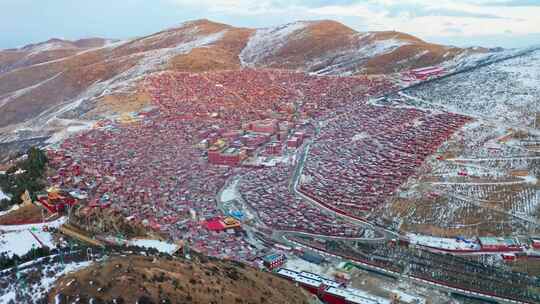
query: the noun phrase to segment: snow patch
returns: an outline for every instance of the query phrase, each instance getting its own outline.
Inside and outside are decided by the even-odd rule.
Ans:
[[[361,133],[354,135],[351,140],[354,142],[357,141],[364,139],[369,138],[369,134],[368,134],[365,132],[361,132]]]
[[[223,202],[227,202],[235,200],[239,200],[237,199],[241,197],[240,196],[237,189],[238,180],[234,181],[228,185],[228,187],[223,190],[221,194],[221,201]]]
[[[276,27],[259,29],[251,35],[245,47],[240,53],[239,58],[242,66],[249,67],[254,67],[256,64],[261,62],[268,57],[276,53],[284,46],[285,46],[291,35],[306,28],[309,23],[300,21]]]
[[[129,245],[137,246],[147,248],[152,248],[164,253],[171,254],[178,250],[179,246],[175,244],[170,243],[158,240],[146,239],[134,239],[136,240],[132,240],[128,241]]]
[[[525,177],[524,178],[525,182],[528,183],[532,184],[534,185],[538,183],[538,179],[534,176],[529,175]]]
[[[506,127],[522,127],[532,126],[536,113],[540,111],[538,100],[540,96],[540,91],[537,84],[540,83],[540,50],[521,50],[504,52],[493,54],[475,54],[456,66],[460,68],[479,66],[473,70],[456,74],[444,79],[405,91],[408,98],[420,106],[450,111],[490,121],[496,121],[500,123],[506,123]],[[513,56],[518,56],[493,63],[490,62],[507,58]]]
[[[398,48],[409,44],[409,42],[401,40],[395,39],[388,39],[386,40],[379,40],[375,41],[371,44],[365,46],[359,49],[358,52],[363,54],[363,56],[372,57],[392,52],[393,51]]]
[[[113,92],[125,92],[126,88],[131,89],[133,84],[149,73],[163,69],[168,64],[170,59],[175,56],[188,53],[193,49],[207,46],[223,38],[224,34],[228,31],[223,31],[204,36],[194,36],[193,40],[179,44],[173,47],[147,51],[147,52],[134,54],[137,56],[143,56],[135,66],[107,81],[95,85],[103,88],[102,94],[109,94]]]
[[[4,199],[10,200],[11,198],[0,189],[0,201]],[[0,215],[2,215],[1,212]]]
[[[19,232],[14,232],[4,233],[0,235],[0,245],[1,251],[6,253],[8,257],[10,257],[16,254],[16,255],[20,256],[25,254],[34,248],[40,247],[40,245],[37,241],[28,230],[24,230]]]
[[[288,257],[284,266],[284,268],[285,268],[299,272],[305,271],[321,275],[322,276],[329,276],[328,270],[325,270],[322,266],[311,263],[304,260],[296,257],[294,256],[288,256]]]
[[[392,38],[392,39],[369,41],[368,39],[373,35],[371,34],[361,36],[358,44],[357,45],[331,53],[327,53],[309,63],[310,69],[313,69],[318,66],[324,66],[324,68],[315,71],[314,74],[321,75],[332,75],[349,76],[355,72],[359,72],[356,67],[363,62],[377,56],[393,52],[395,50],[403,46],[410,44],[410,42]]]

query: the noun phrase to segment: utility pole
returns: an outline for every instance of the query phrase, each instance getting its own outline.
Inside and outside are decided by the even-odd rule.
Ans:
[[[60,263],[63,267],[65,265],[64,261],[64,257],[63,248],[60,248],[60,253],[59,257],[60,261]]]
[[[93,259],[93,255],[92,248],[88,247],[90,248],[87,248],[87,259],[88,261],[92,261]]]
[[[540,100],[538,100],[535,104],[533,111],[533,127],[535,131],[537,128],[537,123],[540,117],[540,105],[539,107]]]
[[[27,288],[27,283],[25,279],[23,277],[21,273],[18,269],[18,264],[16,260],[15,262],[15,268],[17,281],[17,285],[21,286],[19,287],[21,288],[17,291],[21,291],[21,292]]]
[[[189,252],[189,240],[186,240],[184,243],[183,248],[183,252],[184,258],[188,259],[189,261],[191,258]]]
[[[71,221],[71,219],[72,205],[71,207],[68,203],[68,223],[72,222]]]

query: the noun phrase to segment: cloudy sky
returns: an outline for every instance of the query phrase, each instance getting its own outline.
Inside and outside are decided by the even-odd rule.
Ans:
[[[340,21],[359,31],[378,30],[395,30],[410,33],[428,41],[463,46],[486,46],[521,47],[540,43],[540,0],[251,0],[80,0],[0,0],[0,48],[10,48],[55,37],[69,39],[97,36],[122,39],[149,34],[178,24],[187,20],[205,18],[238,26],[261,27],[276,25],[298,20],[329,19]]]

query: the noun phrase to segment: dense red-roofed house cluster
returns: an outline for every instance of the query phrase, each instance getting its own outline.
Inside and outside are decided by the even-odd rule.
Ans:
[[[398,108],[367,105],[349,112],[341,114],[339,118],[329,121],[316,138],[309,152],[303,173],[304,177],[300,188],[302,192],[330,208],[345,214],[361,217],[378,208],[384,207],[384,203],[416,170],[430,154],[434,153],[441,143],[447,139],[453,132],[469,121],[468,117],[447,113],[431,113],[409,108]]]
[[[341,237],[361,237],[364,232],[360,227],[350,224],[337,218],[333,215],[324,212],[319,208],[314,207],[310,205],[302,199],[291,194],[288,189],[293,168],[289,165],[279,165],[270,170],[259,170],[250,172],[243,176],[240,188],[241,194],[246,201],[256,212],[259,218],[269,227],[279,230],[300,232],[313,234],[334,236]]]
[[[223,72],[195,74],[183,73],[161,73],[149,76],[145,83],[158,109],[140,114],[132,123],[102,121],[93,130],[65,140],[58,150],[50,151],[51,163],[58,171],[58,175],[50,179],[51,183],[65,189],[73,189],[86,192],[90,203],[96,206],[110,206],[139,221],[167,233],[173,239],[189,238],[196,249],[208,254],[243,259],[257,253],[244,240],[243,234],[237,230],[233,233],[221,233],[207,228],[204,222],[224,216],[217,207],[216,196],[229,177],[238,174],[246,176],[240,185],[242,193],[264,223],[274,229],[346,237],[361,237],[364,231],[310,205],[288,192],[288,184],[293,164],[287,163],[270,168],[235,167],[246,157],[254,155],[279,156],[287,150],[301,148],[309,137],[314,135],[316,120],[331,118],[338,113],[347,113],[352,105],[358,109],[354,116],[344,119],[344,134],[356,133],[355,128],[367,128],[364,121],[357,125],[350,121],[361,118],[373,124],[391,124],[397,129],[386,135],[381,129],[377,132],[380,140],[395,140],[395,134],[404,131],[390,120],[375,119],[383,114],[365,103],[368,97],[392,90],[394,85],[383,78],[353,77],[319,77],[293,72],[269,70],[243,70]],[[321,165],[327,161],[325,139],[335,135],[339,143],[338,126],[333,122],[324,127],[311,151],[305,171],[313,176],[316,169],[326,179],[327,170],[312,165],[313,159],[320,158]],[[402,117],[403,122],[415,117],[424,117],[427,123],[437,127],[439,122],[417,111],[396,109],[389,116]],[[436,129],[417,130],[410,135],[435,147],[436,142],[429,142],[427,131],[444,138]],[[415,157],[405,156],[399,162],[404,175],[413,173]],[[407,145],[398,140],[392,144],[409,153],[414,140],[410,138]],[[311,190],[309,182],[301,188],[324,199],[324,195]],[[390,193],[403,179],[396,179],[384,193]],[[340,157],[352,156],[353,151],[346,148]],[[212,147],[217,147],[219,157],[211,155]],[[363,184],[353,184],[349,187],[362,189]],[[235,159],[237,153],[241,153],[241,159]],[[381,162],[392,157],[385,155]],[[321,181],[314,177],[313,184]]]

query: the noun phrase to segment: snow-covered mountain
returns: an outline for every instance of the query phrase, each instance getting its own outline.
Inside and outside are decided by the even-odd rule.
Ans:
[[[255,31],[240,54],[241,61],[244,66],[255,67],[266,67],[296,69],[321,74],[341,75],[384,73],[389,73],[411,68],[437,64],[468,52],[462,49],[431,44],[425,42],[415,37],[403,33],[390,31],[386,32],[357,32],[337,22],[331,21],[320,21],[316,22],[296,22],[277,27],[260,29]]]
[[[406,90],[401,94],[420,106],[427,106],[480,118],[511,126],[523,128],[533,128],[537,125],[536,121],[540,116],[540,89],[538,85],[540,81],[540,47],[532,47],[527,49],[517,50],[511,50],[494,54],[487,54],[483,56],[470,56],[466,58],[457,58],[454,63],[459,72],[439,80],[424,83]]]

